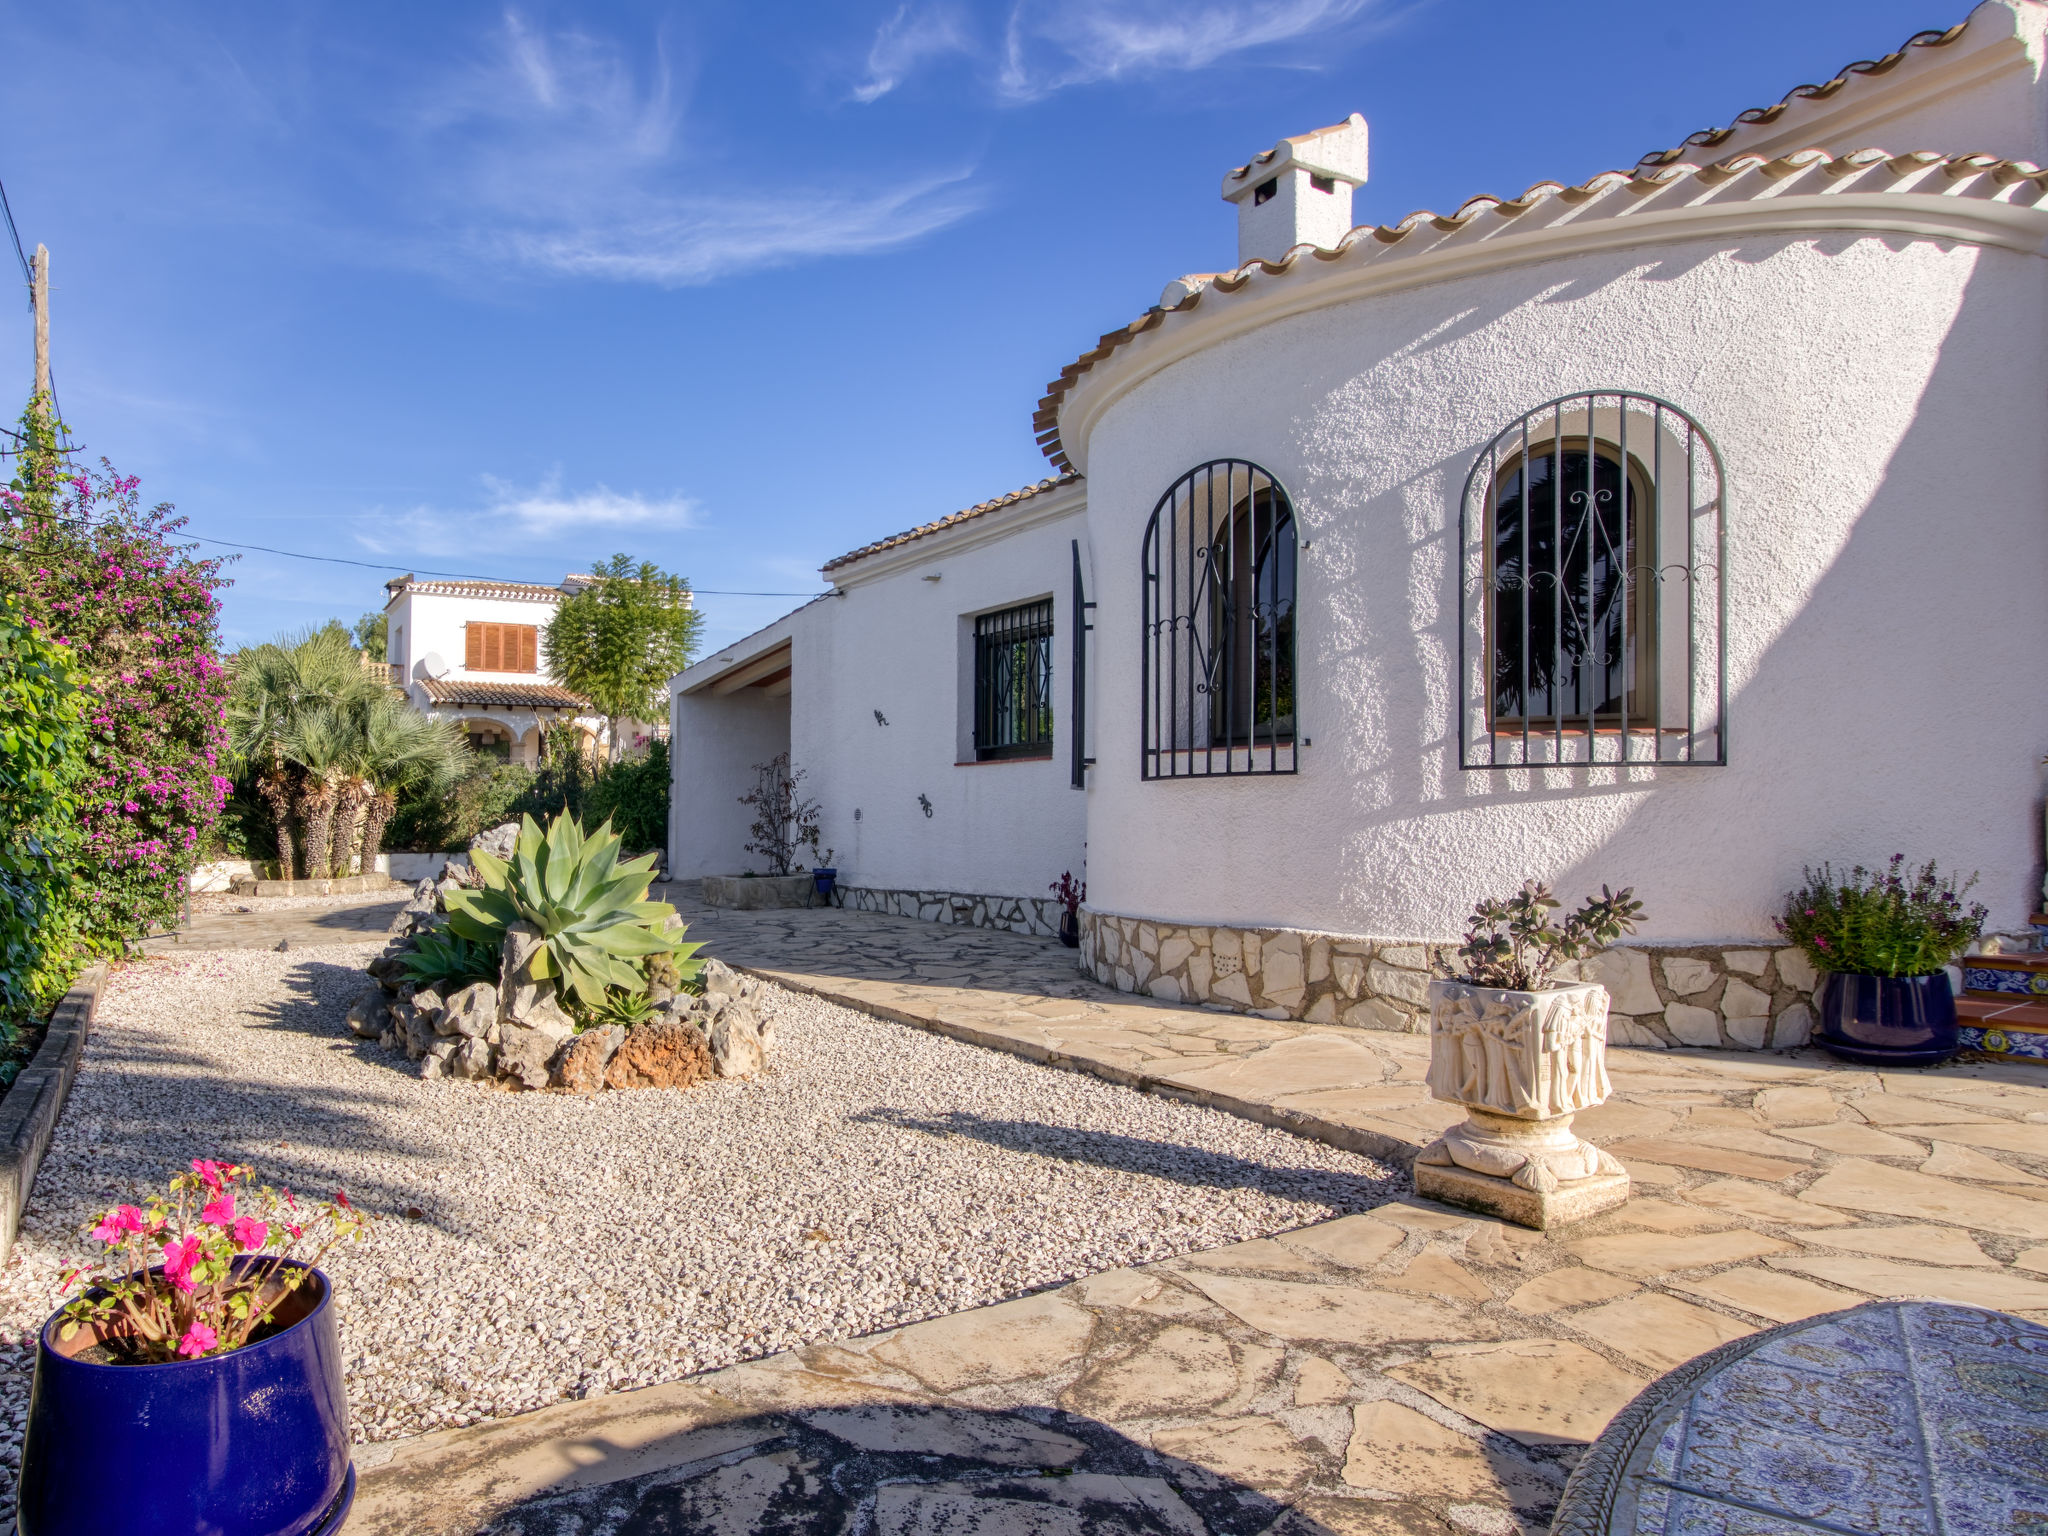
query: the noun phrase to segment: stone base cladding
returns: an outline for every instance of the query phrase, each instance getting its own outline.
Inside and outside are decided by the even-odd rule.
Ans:
[[[843,885],[834,890],[834,904],[858,910],[957,925],[988,928],[1042,937],[1056,937],[1060,916],[1059,902],[1048,898],[992,896],[939,891],[896,890]]]
[[[1081,969],[1107,985],[1173,1002],[1227,1009],[1277,1019],[1416,1033],[1428,1030],[1427,988],[1435,966],[1455,963],[1454,945],[1407,939],[1377,939],[1285,929],[1188,926],[1084,910],[1081,914]],[[1798,949],[1730,944],[1613,948],[1561,972],[1558,979],[1599,981],[1610,991],[1609,1040],[1617,1045],[1782,1049],[1806,1043],[1814,1023],[1813,992],[1819,979]]]

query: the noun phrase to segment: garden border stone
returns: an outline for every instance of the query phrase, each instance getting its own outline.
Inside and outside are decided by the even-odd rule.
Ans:
[[[0,1263],[8,1257],[39,1167],[68,1098],[110,969],[103,959],[84,969],[54,1009],[45,1038],[34,1056],[0,1100]]]

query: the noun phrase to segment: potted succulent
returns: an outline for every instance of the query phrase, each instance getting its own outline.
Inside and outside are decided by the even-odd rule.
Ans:
[[[1085,882],[1076,882],[1070,872],[1063,872],[1062,876],[1049,887],[1063,910],[1057,936],[1062,945],[1069,948],[1079,948],[1078,911],[1086,896]]]
[[[80,1290],[40,1332],[18,1495],[18,1530],[25,1536],[84,1536],[116,1529],[134,1536],[328,1536],[342,1528],[354,1491],[340,1348],[330,1283],[317,1264],[336,1243],[357,1238],[368,1223],[342,1193],[317,1205],[252,1182],[252,1169],[197,1159],[161,1196],[108,1211],[90,1233],[104,1247],[97,1260],[64,1276],[65,1287]]]
[[[1828,865],[1805,871],[1805,887],[1789,894],[1776,927],[1825,976],[1816,996],[1820,1045],[1842,1059],[1877,1066],[1923,1066],[1945,1061],[1958,1050],[1956,1006],[1947,968],[1978,938],[1988,911],[1982,904],[1962,905],[1975,876],[1962,884],[1940,876],[1933,861],[1909,874],[1902,854],[1894,854],[1883,873],[1854,866],[1846,880],[1838,880]]]
[[[1609,1090],[1604,1061],[1608,995],[1598,983],[1557,981],[1557,971],[1634,930],[1642,912],[1630,889],[1602,892],[1559,921],[1552,917],[1560,905],[1545,885],[1531,881],[1509,900],[1479,902],[1457,955],[1462,966],[1429,983],[1431,1058],[1428,1080],[1434,1098],[1465,1106],[1468,1118],[1418,1153],[1414,1172],[1418,1192],[1540,1228],[1584,1217],[1628,1198],[1628,1176],[1616,1161],[1571,1133],[1572,1116],[1605,1100]]]

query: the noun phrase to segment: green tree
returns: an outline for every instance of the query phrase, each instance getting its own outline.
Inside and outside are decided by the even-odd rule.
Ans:
[[[387,663],[388,615],[381,612],[362,614],[353,627],[352,636],[357,648],[374,661]]]
[[[703,617],[692,605],[688,581],[644,561],[636,565],[623,552],[592,567],[595,580],[560,603],[546,631],[549,670],[565,686],[589,698],[605,720],[609,757],[620,756],[619,721],[629,718],[652,722],[665,717],[667,680],[688,666],[696,648]]]

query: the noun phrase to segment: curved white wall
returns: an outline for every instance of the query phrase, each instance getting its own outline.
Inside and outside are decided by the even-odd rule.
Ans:
[[[1670,941],[1760,938],[1804,862],[1882,859],[1894,851],[1980,872],[1995,927],[2017,927],[2037,904],[2040,774],[2048,711],[2031,675],[2048,651],[2048,445],[2041,260],[1955,242],[1832,234],[1749,237],[1594,253],[1350,302],[1275,322],[1174,363],[1109,404],[1086,441],[1089,522],[1100,611],[1094,687],[1097,757],[1087,802],[1092,907],[1182,921],[1435,938],[1455,935],[1474,899],[1541,876],[1572,898],[1603,883],[1634,886],[1649,908],[1645,937]],[[1518,790],[1507,773],[1458,770],[1454,699],[1456,508],[1465,473],[1489,436],[1544,400],[1588,387],[1660,394],[1689,411],[1718,444],[1729,470],[1729,767],[1574,770]],[[1299,662],[1304,749],[1299,777],[1145,783],[1138,778],[1138,560],[1143,527],[1159,494],[1192,465],[1226,454],[1257,460],[1283,480],[1313,549],[1300,560]],[[1144,338],[1097,374],[1143,367]]]

